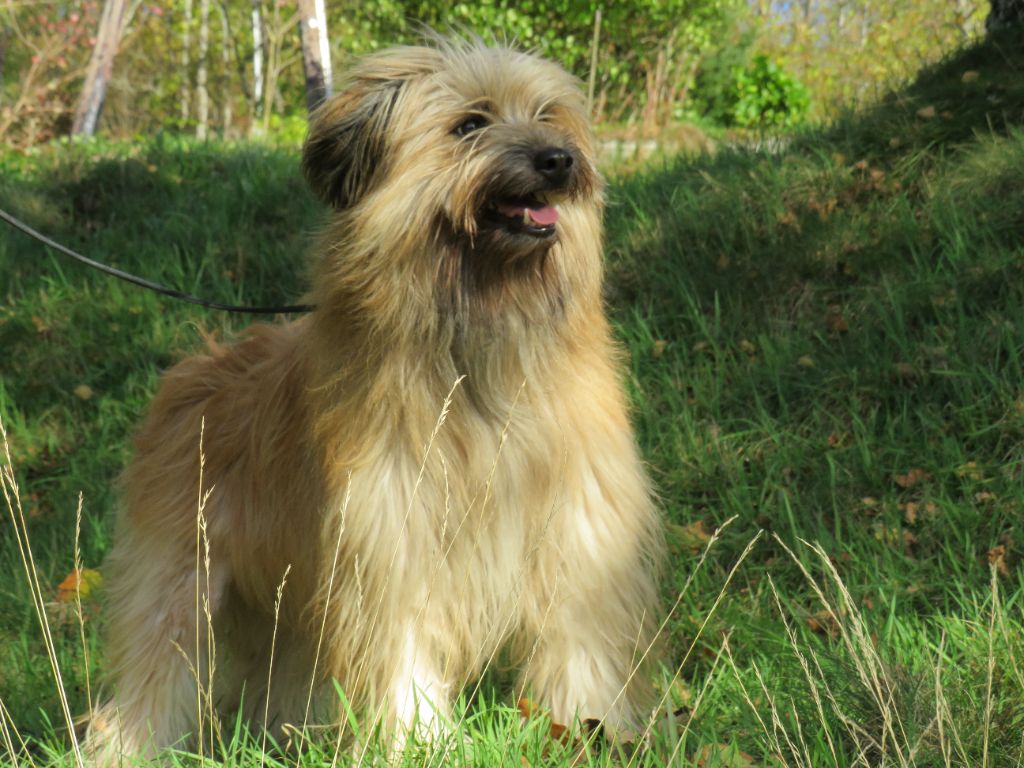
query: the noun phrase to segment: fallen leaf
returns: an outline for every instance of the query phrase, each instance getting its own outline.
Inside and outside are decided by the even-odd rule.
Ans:
[[[829,304],[826,309],[825,325],[830,333],[843,334],[849,331],[849,324],[843,314],[841,305],[835,304]]]
[[[681,550],[697,552],[704,548],[712,535],[706,528],[703,520],[698,520],[685,525],[677,524],[668,524],[668,530],[672,543]]]
[[[747,354],[752,355],[756,354],[757,348],[753,343],[746,339],[741,339],[738,344],[741,350]]]
[[[886,546],[895,547],[902,541],[902,529],[895,527],[886,525],[880,522],[876,522],[872,528],[875,539]]]
[[[651,354],[655,359],[660,358],[663,354],[668,342],[662,339],[658,339],[653,342]]]
[[[98,570],[85,568],[80,571],[73,569],[57,587],[57,601],[62,603],[75,602],[77,593],[83,601],[90,598],[95,590],[102,586],[102,575]]]
[[[902,530],[902,536],[905,552],[908,556],[912,555],[912,549],[917,543],[917,538],[915,534],[908,530]]]
[[[689,686],[682,679],[677,677],[673,681],[669,690],[670,703],[678,709],[686,709],[692,706],[694,697],[693,692]]]
[[[993,501],[997,498],[995,494],[991,492],[987,491],[980,491],[974,495],[974,500],[979,503]]]
[[[520,714],[524,718],[529,718],[535,714],[535,707],[532,701],[525,697],[521,697],[517,703],[517,708]]]
[[[916,523],[918,514],[918,503],[914,502],[906,502],[908,503],[898,505],[904,514],[904,519],[906,523],[912,525]]]
[[[954,471],[957,477],[976,481],[981,481],[983,478],[983,474],[976,461],[972,460],[958,466]]]
[[[811,632],[822,635],[826,635],[834,639],[838,637],[840,633],[840,626],[835,616],[827,610],[823,609],[806,618],[807,625]]]
[[[1006,563],[1006,548],[1003,544],[999,544],[988,550],[987,556],[987,560],[990,565],[995,567],[998,574],[1002,576],[1009,576],[1009,569]]]
[[[801,231],[800,223],[795,213],[792,211],[787,210],[777,216],[777,221],[780,225],[792,228],[799,234]]]
[[[815,368],[815,362],[811,356],[804,355],[798,358],[797,363],[800,367],[809,368]]]
[[[79,384],[72,390],[74,395],[78,398],[84,401],[90,400],[94,396],[94,392],[91,387],[86,384]]]
[[[756,764],[754,758],[734,745],[720,744],[707,744],[700,748],[694,756],[694,762],[701,768],[750,768]]]
[[[896,484],[905,489],[913,488],[921,483],[931,479],[931,475],[926,470],[918,468],[912,468],[907,473],[894,477]]]
[[[907,381],[911,380],[916,376],[916,372],[914,366],[905,362],[898,362],[894,364],[894,370],[897,376],[900,380]]]
[[[962,75],[960,80],[964,83],[970,83],[974,82],[978,80],[980,76],[979,72],[975,70],[966,70]]]
[[[928,120],[933,118],[937,115],[937,111],[933,104],[925,107],[918,109],[916,113],[917,117],[924,120]]]

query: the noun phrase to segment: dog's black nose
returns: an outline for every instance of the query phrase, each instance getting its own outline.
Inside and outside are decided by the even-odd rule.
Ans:
[[[568,180],[572,171],[573,159],[571,154],[563,149],[555,147],[547,147],[537,152],[534,158],[535,169],[550,183],[554,186],[563,186]]]

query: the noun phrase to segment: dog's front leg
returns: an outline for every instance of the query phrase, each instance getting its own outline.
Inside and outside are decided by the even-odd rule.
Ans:
[[[396,760],[407,747],[417,742],[435,742],[444,736],[449,716],[451,686],[442,675],[431,650],[424,643],[423,631],[411,623],[390,627],[387,635],[363,640],[372,644],[372,653],[366,653],[360,663],[360,669],[350,671],[355,677],[364,679],[362,710],[368,718],[366,731],[356,739],[357,754],[376,730],[382,740],[382,745]],[[343,724],[349,716],[343,710],[339,715]]]
[[[405,639],[388,689],[388,704],[393,714],[396,744],[400,747],[413,739],[433,740],[443,735],[449,712],[450,685],[444,681],[431,651],[423,642],[421,629],[410,625],[405,632]]]
[[[655,509],[631,440],[626,434],[613,444],[616,449],[599,452],[601,444],[595,440],[566,479],[567,503],[555,511],[541,550],[550,567],[545,582],[535,587],[533,652],[523,673],[523,685],[558,723],[570,724],[576,719],[600,719],[611,734],[625,734],[638,728],[649,713],[651,687],[646,663],[654,659],[653,646],[657,615],[656,564],[661,556],[662,539]]]
[[[176,548],[169,538],[140,538],[129,528],[121,537],[106,566],[115,574],[108,589],[107,607],[109,627],[107,658],[111,668],[112,698],[98,707],[91,719],[85,749],[92,764],[106,767],[153,755],[170,746],[195,740],[209,709],[211,692],[205,688],[211,671],[207,650],[212,649],[211,628],[205,617],[218,613],[226,585],[226,575],[219,568],[208,574],[195,572],[193,555],[183,546]]]

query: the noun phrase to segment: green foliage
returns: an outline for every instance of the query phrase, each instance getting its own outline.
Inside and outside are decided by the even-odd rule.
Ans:
[[[354,44],[344,52],[358,53],[396,41],[413,42],[420,38],[423,24],[441,31],[452,29],[479,35],[485,39],[516,43],[557,61],[585,81],[589,76],[596,10],[601,9],[602,16],[596,75],[596,101],[612,119],[646,107],[651,99],[673,102],[690,81],[690,63],[699,59],[725,31],[740,5],[739,0],[636,0],[626,3],[574,2],[570,0],[486,0],[476,3],[447,3],[423,0],[404,3],[383,0],[355,5],[340,22],[361,35],[340,37],[342,45]],[[659,66],[659,56],[664,60],[660,76],[666,80],[659,95],[645,91]]]
[[[736,101],[736,73],[745,66],[751,56],[751,50],[757,39],[756,30],[741,24],[742,17],[737,11],[733,11],[734,20],[727,25],[724,33],[701,59],[694,83],[688,111],[720,126],[727,126],[733,123],[733,111]]]
[[[736,99],[732,111],[733,123],[743,127],[771,127],[792,126],[802,121],[810,104],[807,89],[765,55],[759,54],[754,57],[750,65],[735,71],[735,85]]]
[[[597,122],[636,123],[650,133],[672,121],[700,114],[726,125],[782,124],[798,111],[788,106],[782,112],[772,99],[799,100],[799,94],[765,72],[749,74],[773,82],[737,96],[734,69],[760,53],[808,89],[810,118],[834,117],[845,105],[865,103],[979,32],[984,0],[937,4],[932,0],[867,0],[855,3],[820,0],[781,4],[758,0],[636,0],[620,3],[560,0],[485,0],[451,4],[432,0],[341,0],[326,4],[334,74],[340,78],[354,57],[392,44],[420,41],[425,27],[513,42],[560,62],[584,81],[589,79],[596,10],[602,9],[593,110]],[[0,136],[21,147],[67,133],[100,17],[100,0],[57,0],[51,3],[8,3],[0,7]],[[226,137],[273,132],[270,116],[301,116],[306,109],[295,4],[275,0],[255,0],[262,22],[264,80],[271,93],[256,98],[254,78],[253,0],[228,0],[212,4],[208,21],[207,84],[211,107],[209,130]],[[198,0],[134,4],[116,61],[101,120],[101,130],[120,137],[166,130],[195,132],[200,28]]]
[[[976,38],[982,31],[982,23],[989,4],[987,0],[964,0],[938,3],[933,0],[864,0],[854,3],[825,0],[805,0],[805,2],[771,6],[773,12],[760,12],[756,20],[759,29],[757,49],[789,72],[807,87],[811,97],[811,117],[820,118],[836,117],[844,108],[869,104],[891,89],[905,84],[924,66],[938,61],[948,52]]]

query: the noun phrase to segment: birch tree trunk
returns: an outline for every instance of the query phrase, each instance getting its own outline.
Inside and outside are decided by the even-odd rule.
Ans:
[[[231,32],[227,9],[223,2],[218,7],[221,19],[221,30],[222,34],[221,47],[222,70],[221,75],[221,98],[222,134],[226,139],[231,130],[233,115],[231,100],[230,73],[230,50]]]
[[[262,100],[264,80],[264,72],[263,68],[264,60],[263,27],[261,4],[261,0],[252,0],[251,23],[252,27],[253,49],[252,60],[253,76],[252,103],[254,123],[256,118],[260,117],[262,113]]]
[[[182,32],[181,69],[180,110],[180,119],[183,127],[187,124],[191,110],[191,72],[190,49],[191,41],[190,37],[193,19],[193,0],[185,0],[184,11],[184,20]]]
[[[197,115],[196,138],[203,140],[207,138],[209,118],[208,70],[209,27],[209,12],[210,0],[200,0],[200,24],[198,48],[198,58],[196,84],[197,98]]]
[[[87,70],[82,92],[75,111],[72,128],[72,135],[94,135],[102,108],[107,88],[111,75],[114,58],[119,47],[123,30],[126,7],[126,0],[105,0],[98,28],[96,40]]]
[[[331,68],[324,0],[297,0],[298,6],[308,112],[312,113],[332,92],[332,83]]]

